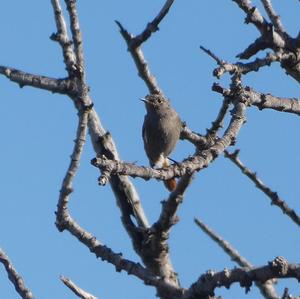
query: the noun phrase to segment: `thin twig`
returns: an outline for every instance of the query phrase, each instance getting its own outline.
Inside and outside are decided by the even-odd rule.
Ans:
[[[72,281],[68,278],[63,276],[60,276],[60,280],[71,290],[74,294],[83,299],[97,299],[97,297],[87,292],[79,287]]]
[[[26,289],[25,283],[23,279],[18,273],[13,266],[8,257],[2,249],[0,247],[0,261],[4,266],[6,270],[9,280],[11,281],[14,286],[16,291],[17,291],[21,298],[26,299],[34,299],[34,297],[31,291],[27,288]]]
[[[67,206],[69,199],[69,195],[73,192],[72,183],[76,173],[79,167],[80,160],[84,145],[86,141],[87,126],[88,116],[89,110],[80,113],[79,118],[76,136],[75,142],[72,154],[70,163],[63,180],[58,203],[57,206],[57,210],[56,217],[57,215],[56,223],[57,226],[60,231],[65,230],[64,219],[67,214]]]
[[[167,14],[172,5],[174,1],[175,0],[167,0],[162,8],[159,12],[157,16],[149,23],[147,25],[143,32],[138,35],[132,39],[131,44],[134,48],[138,47],[148,39],[150,38],[152,33],[156,32],[159,28],[160,27],[158,27],[160,23]]]
[[[151,94],[163,94],[163,93],[157,82],[155,77],[150,71],[149,66],[140,47],[142,43],[149,39],[152,33],[158,30],[158,25],[167,14],[174,1],[175,0],[167,0],[162,8],[152,22],[150,22],[142,33],[136,36],[134,36],[127,31],[119,21],[115,21],[119,28],[122,36],[126,42],[128,49],[134,61],[138,71],[138,74],[145,83],[147,85],[148,89]]]
[[[222,238],[215,232],[203,222],[200,219],[196,218],[194,220],[197,225],[214,241],[230,256],[230,258],[240,266],[244,268],[249,269],[253,268],[253,265],[248,261],[227,241]],[[266,281],[266,282],[262,284],[263,283],[256,282],[257,287],[259,288],[263,296],[268,299],[279,299],[279,298],[273,285],[272,281]]]
[[[214,53],[210,50],[202,46],[200,46],[201,51],[202,50],[208,55],[216,61],[218,65],[222,66],[222,65],[226,62],[221,59]]]
[[[79,21],[77,9],[76,5],[76,1],[72,0],[65,0],[70,19],[70,26],[72,34],[72,38],[74,45],[74,49],[78,71],[80,75],[80,78],[84,81],[85,74],[84,61],[83,47],[82,38]]]
[[[58,33],[52,34],[51,39],[55,41],[59,42],[63,52],[64,59],[65,65],[70,77],[76,70],[76,59],[72,46],[72,42],[70,41],[68,36],[66,23],[64,19],[63,14],[59,0],[51,0],[54,12],[57,30],[57,32]]]
[[[246,268],[251,268],[254,266],[249,262],[242,256],[240,254],[236,249],[231,246],[229,242],[223,239],[215,232],[203,222],[198,218],[195,218],[194,221],[202,230],[203,231],[213,240],[230,256],[230,258],[240,266]]]
[[[279,16],[276,13],[274,9],[270,0],[261,0],[262,3],[272,23],[279,34],[284,38],[288,35],[287,34],[281,21]]]
[[[223,123],[231,102],[229,98],[225,97],[222,103],[222,105],[215,120],[212,123],[212,124],[211,128],[207,129],[207,136],[210,136],[210,138],[214,139],[221,128],[223,128]]]
[[[150,93],[153,94],[162,94],[162,92],[160,88],[157,83],[156,79],[152,73],[151,74],[149,66],[140,47],[132,47],[131,45],[131,41],[132,41],[134,37],[130,34],[128,32],[122,25],[119,21],[115,21],[119,28],[122,36],[126,42],[128,47],[128,51],[129,51],[135,63],[136,67],[137,68],[139,77],[144,81],[147,86]]]
[[[295,211],[296,210],[291,209],[285,201],[279,197],[278,193],[273,191],[267,186],[258,178],[256,173],[251,171],[250,169],[243,165],[241,161],[238,156],[239,152],[237,149],[234,153],[229,153],[229,152],[225,150],[224,152],[224,156],[234,163],[255,185],[255,186],[268,196],[268,197],[271,201],[271,204],[279,207],[285,215],[289,216],[291,220],[299,226],[300,226],[300,218]]]

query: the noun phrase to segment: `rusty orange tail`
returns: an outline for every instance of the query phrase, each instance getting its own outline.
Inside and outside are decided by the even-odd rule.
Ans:
[[[175,190],[177,183],[176,184],[176,180],[177,179],[174,178],[164,181],[164,184],[165,186],[170,192]]]
[[[175,178],[171,178],[171,179],[164,181],[164,184],[167,189],[171,192],[175,190],[176,186],[177,185],[176,180]],[[168,158],[165,158],[163,162],[163,167],[168,167],[170,164]]]

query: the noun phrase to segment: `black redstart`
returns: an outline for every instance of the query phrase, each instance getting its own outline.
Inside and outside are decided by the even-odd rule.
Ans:
[[[140,99],[145,103],[147,112],[144,119],[142,134],[145,150],[149,160],[151,167],[158,168],[167,167],[169,164],[168,156],[174,149],[178,140],[179,140],[182,124],[179,116],[175,110],[171,107],[170,102],[161,95],[152,94]],[[176,187],[176,182],[175,178],[170,179],[163,182],[169,191],[173,191]]]

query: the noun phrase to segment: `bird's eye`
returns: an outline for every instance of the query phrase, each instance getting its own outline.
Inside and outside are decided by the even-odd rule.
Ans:
[[[163,101],[159,98],[158,97],[157,101],[159,104]]]

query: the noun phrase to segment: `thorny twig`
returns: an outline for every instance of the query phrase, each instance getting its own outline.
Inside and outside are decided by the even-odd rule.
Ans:
[[[237,150],[232,153],[227,152],[229,151],[224,151],[224,156],[234,163],[242,172],[244,174],[254,183],[256,187],[266,194],[271,201],[271,204],[279,207],[285,215],[289,216],[291,220],[299,226],[300,226],[300,218],[295,211],[296,210],[291,209],[285,201],[279,197],[278,193],[273,191],[259,179],[256,173],[251,171],[250,169],[243,165],[241,161],[238,156],[239,152],[239,150]]]
[[[249,262],[227,241],[222,238],[214,231],[198,218],[193,219],[197,225],[214,241],[228,254],[230,258],[240,266],[246,269],[250,269],[254,266]],[[279,299],[279,298],[273,285],[273,280],[269,280],[264,283],[256,282],[257,287],[259,288],[263,296],[267,299]]]

